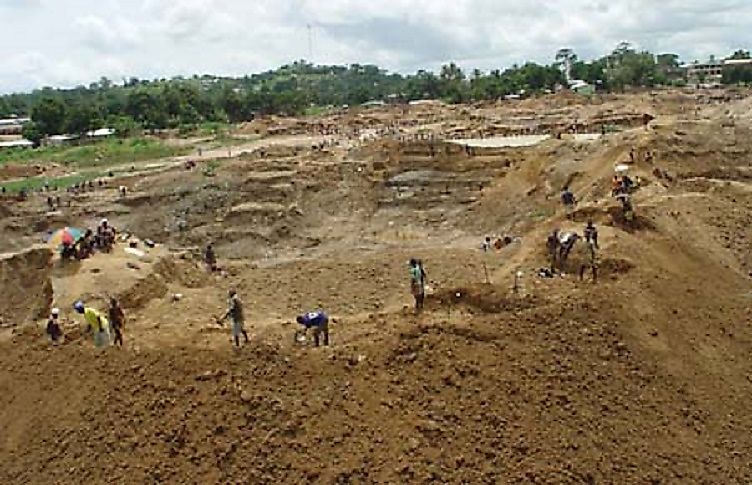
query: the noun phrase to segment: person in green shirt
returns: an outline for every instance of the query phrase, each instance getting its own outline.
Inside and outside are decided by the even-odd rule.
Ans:
[[[83,316],[87,324],[91,329],[93,333],[95,346],[98,348],[109,346],[109,323],[106,317],[102,315],[96,310],[90,307],[86,307],[83,302],[77,301],[73,306],[75,311]]]
[[[420,313],[423,308],[425,296],[425,285],[426,275],[421,261],[413,258],[409,263],[409,272],[410,276],[411,292],[415,300],[415,312]]]

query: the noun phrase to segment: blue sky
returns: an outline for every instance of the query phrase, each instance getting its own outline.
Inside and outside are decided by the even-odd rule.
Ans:
[[[450,60],[467,68],[501,68],[528,60],[549,63],[559,47],[571,47],[583,58],[603,55],[623,40],[655,52],[677,52],[684,60],[705,59],[711,54],[726,55],[738,48],[752,48],[752,0],[697,1],[693,0],[385,0],[379,1],[335,0],[0,0],[0,42],[4,49],[0,69],[0,93],[27,90],[47,85],[64,86],[87,84],[104,76],[117,80],[132,76],[147,78],[199,74],[243,75],[272,68],[296,59],[309,58],[308,24],[313,37],[313,60],[318,63],[371,63],[402,72],[412,72],[419,68],[433,69]]]

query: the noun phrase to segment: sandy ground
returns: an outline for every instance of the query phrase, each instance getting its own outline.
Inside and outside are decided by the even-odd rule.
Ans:
[[[752,476],[749,400],[752,396],[751,255],[752,189],[749,166],[752,126],[740,115],[730,127],[726,112],[742,112],[749,100],[709,104],[706,95],[623,96],[593,104],[562,97],[510,106],[426,107],[400,115],[405,122],[471,123],[481,115],[493,123],[525,117],[595,119],[618,111],[651,109],[656,118],[649,128],[630,127],[584,143],[564,136],[529,147],[487,147],[472,154],[451,142],[384,137],[352,147],[340,132],[340,145],[315,150],[316,134],[273,137],[227,150],[204,152],[196,170],[186,170],[180,160],[161,172],[142,172],[124,180],[133,191],[123,200],[111,188],[80,195],[57,217],[78,225],[106,216],[117,226],[160,244],[141,259],[124,253],[122,246],[76,265],[39,266],[38,279],[0,301],[3,315],[23,315],[24,322],[4,321],[0,349],[0,482],[4,483],[274,483],[750,483]],[[599,227],[598,282],[580,281],[577,274],[584,253],[579,245],[556,278],[540,278],[537,271],[546,266],[545,238],[553,228],[580,231],[589,219]],[[101,309],[108,294],[120,297],[128,316],[125,347],[96,351],[69,306],[78,297]],[[15,249],[40,231],[60,223],[43,215],[41,200],[5,205],[6,248]],[[332,316],[330,347],[294,344],[296,314],[323,307]],[[216,325],[229,288],[237,289],[245,304],[251,343],[233,350],[228,327]],[[615,165],[627,162],[641,185],[634,195],[636,219],[627,222],[609,193]],[[430,288],[424,313],[414,315],[406,267],[411,256],[424,260]],[[50,346],[35,314],[53,304],[65,309],[67,340],[62,346]],[[377,131],[398,117],[386,109],[352,118],[350,125]],[[211,239],[216,245],[223,272],[209,274],[200,262],[200,249]],[[559,206],[559,190],[569,183],[580,201],[570,219]],[[511,245],[486,254],[479,249],[484,235],[513,237]],[[3,289],[13,285],[18,256],[0,264]],[[201,172],[202,163],[225,157],[211,178]]]

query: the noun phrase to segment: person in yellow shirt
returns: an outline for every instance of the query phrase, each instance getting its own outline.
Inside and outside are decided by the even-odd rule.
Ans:
[[[109,323],[106,317],[93,308],[86,307],[82,301],[77,301],[74,305],[74,310],[78,313],[84,316],[85,321],[92,331],[94,336],[94,343],[97,348],[105,347],[109,345]]]

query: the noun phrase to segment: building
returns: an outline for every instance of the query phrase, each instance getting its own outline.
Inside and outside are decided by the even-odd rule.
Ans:
[[[735,67],[749,65],[752,67],[752,59],[736,59],[716,60],[712,57],[708,62],[702,63],[696,62],[682,66],[686,73],[687,83],[692,86],[701,87],[713,87],[722,85],[724,71],[730,68]]]
[[[106,138],[110,137],[115,134],[115,130],[108,128],[99,129],[87,132],[87,137],[92,138]]]
[[[20,135],[23,130],[23,125],[31,121],[29,118],[24,118],[14,117],[12,118],[0,119],[0,135]]]
[[[24,139],[17,140],[5,141],[0,141],[0,150],[7,149],[30,148],[34,147],[34,143],[28,140]]]
[[[574,92],[578,94],[587,95],[591,95],[595,94],[595,86],[592,85],[582,80],[572,80],[570,83],[569,89]]]
[[[723,76],[723,62],[712,59],[707,62],[703,63],[696,62],[682,66],[686,72],[687,84],[694,86],[717,86],[721,85]]]
[[[69,135],[51,135],[46,140],[46,144],[50,146],[61,146],[69,143],[75,140],[76,137]]]

